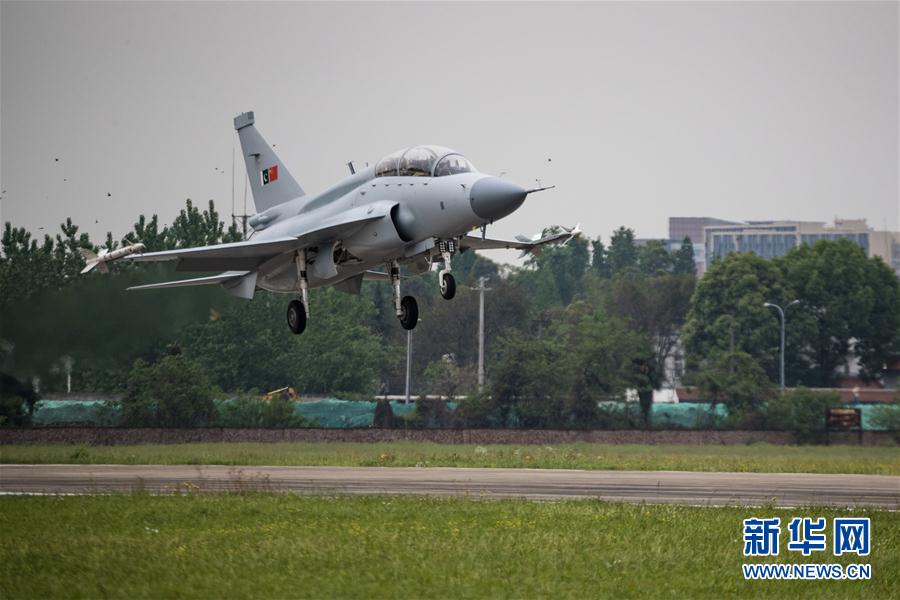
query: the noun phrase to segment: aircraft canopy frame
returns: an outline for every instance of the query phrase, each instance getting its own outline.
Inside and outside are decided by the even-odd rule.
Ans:
[[[477,168],[461,154],[451,149],[445,147],[429,145],[422,145],[402,149],[387,155],[376,163],[375,170],[375,177],[401,176],[438,177],[463,173],[477,172]]]

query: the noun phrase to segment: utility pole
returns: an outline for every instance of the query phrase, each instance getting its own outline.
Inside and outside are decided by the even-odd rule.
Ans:
[[[410,389],[411,367],[411,350],[412,330],[407,330],[407,347],[406,362],[405,385],[405,403],[409,405],[410,399]]]
[[[781,329],[780,334],[780,382],[781,392],[784,393],[785,387],[785,310],[801,301],[795,300],[785,306],[784,309],[780,306],[774,303],[767,302],[763,303],[765,307],[775,308],[779,313]]]
[[[477,375],[479,392],[483,389],[484,383],[484,292],[491,289],[485,287],[485,277],[479,277],[479,287],[475,289],[479,290],[479,320],[478,343],[478,373]]]

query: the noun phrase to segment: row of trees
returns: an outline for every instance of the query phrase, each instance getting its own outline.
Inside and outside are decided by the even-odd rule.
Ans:
[[[900,350],[900,286],[894,273],[880,258],[867,258],[862,248],[846,239],[799,246],[780,259],[768,261],[751,254],[731,254],[713,264],[698,285],[690,307],[684,332],[684,342],[691,369],[697,372],[723,359],[723,355],[743,353],[761,367],[769,380],[778,381],[780,323],[776,311],[763,305],[768,302],[785,307],[797,300],[786,312],[786,378],[788,385],[827,387],[833,385],[838,377],[849,372],[850,362],[856,360],[863,379],[872,380],[880,376],[887,360]]]
[[[632,230],[622,227],[613,232],[607,246],[598,240],[577,239],[529,258],[524,268],[507,268],[471,251],[454,258],[454,270],[461,287],[451,303],[439,297],[435,273],[405,280],[404,291],[419,298],[422,321],[413,333],[413,388],[452,395],[473,394],[477,356],[477,278],[486,277],[486,357],[489,388],[464,409],[482,421],[500,425],[568,426],[603,422],[602,400],[624,400],[627,390],[636,390],[646,420],[653,391],[666,383],[667,367],[683,343],[687,380],[704,387],[712,399],[750,407],[758,404],[777,379],[779,321],[762,303],[802,301],[788,311],[788,383],[824,386],[834,381],[849,355],[858,357],[864,377],[876,378],[885,360],[900,347],[900,295],[897,277],[881,260],[867,258],[860,248],[849,242],[824,242],[798,248],[782,259],[768,262],[752,255],[731,255],[713,264],[701,281],[696,281],[690,239],[670,253],[663,242],[637,243]],[[43,391],[62,390],[70,366],[74,390],[124,392],[135,360],[153,364],[178,352],[196,362],[221,391],[266,390],[290,384],[306,393],[367,396],[403,390],[406,332],[396,325],[388,285],[366,281],[361,297],[330,290],[312,290],[312,318],[304,336],[289,336],[284,323],[285,297],[261,292],[253,302],[234,299],[213,287],[124,293],[126,286],[172,278],[171,266],[116,263],[110,275],[77,276],[83,262],[77,250],[94,244],[68,220],[53,239],[34,240],[26,230],[6,224],[0,256],[0,370],[26,383],[39,376]],[[212,203],[203,212],[188,202],[169,227],[142,215],[119,243],[109,234],[104,247],[140,241],[151,250],[239,240],[235,227],[226,229]]]

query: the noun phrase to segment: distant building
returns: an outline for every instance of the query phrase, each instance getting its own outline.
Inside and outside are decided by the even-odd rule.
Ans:
[[[703,274],[712,261],[723,257],[731,252],[752,252],[764,258],[774,258],[784,256],[790,249],[803,243],[811,244],[821,239],[833,240],[847,239],[859,245],[869,257],[880,256],[900,277],[900,232],[877,231],[869,227],[865,219],[836,219],[832,225],[821,222],[799,221],[759,221],[737,222],[708,217],[670,217],[668,247],[673,251],[679,248],[685,237],[691,238],[698,277]]]
[[[741,223],[710,217],[669,217],[669,235],[668,243],[670,251],[678,250],[686,237],[690,239],[694,250],[694,258],[698,277],[706,271],[706,256],[704,232],[704,228],[708,226],[718,226],[737,225]]]
[[[829,226],[822,222],[794,221],[753,221],[737,224],[716,224],[703,226],[704,253],[706,265],[733,252],[752,252],[763,258],[774,258],[784,256],[792,248],[804,243],[811,244],[819,240],[830,240],[847,239],[859,245],[870,257],[879,256],[900,276],[900,232],[876,231],[863,219],[849,220],[835,219],[834,224]]]

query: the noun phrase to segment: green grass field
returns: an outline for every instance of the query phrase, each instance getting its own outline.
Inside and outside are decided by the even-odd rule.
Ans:
[[[115,598],[456,597],[720,597],[897,598],[900,591],[900,513],[853,511],[872,518],[872,552],[868,558],[833,557],[827,552],[807,558],[786,549],[786,530],[782,534],[780,562],[860,562],[872,564],[871,581],[744,581],[742,574],[742,518],[780,515],[784,524],[793,516],[846,516],[847,511],[800,509],[704,508],[615,504],[592,501],[544,502],[378,497],[316,498],[282,494],[171,496],[0,497],[0,598],[111,597]]]
[[[0,462],[7,463],[154,464],[393,466],[510,467],[592,469],[834,473],[900,475],[900,447],[810,446],[787,446],[759,444],[739,446],[687,445],[611,445],[580,443],[552,446],[516,445],[490,445],[484,446],[404,442],[366,444],[352,443],[201,443],[166,445],[111,446],[35,445],[0,446]]]

